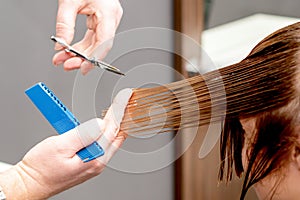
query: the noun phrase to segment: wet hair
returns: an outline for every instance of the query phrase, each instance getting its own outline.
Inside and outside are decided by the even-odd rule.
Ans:
[[[263,65],[268,66],[271,71],[275,69],[282,70],[277,77],[269,77],[268,73],[265,74],[265,81],[272,83],[274,92],[268,96],[264,95],[254,95],[253,102],[254,106],[260,107],[259,100],[254,98],[264,98],[263,109],[254,109],[250,108],[244,111],[237,111],[237,115],[227,115],[225,121],[221,137],[220,147],[221,164],[219,174],[219,180],[231,181],[234,170],[238,177],[244,176],[243,184],[240,199],[244,199],[250,187],[271,174],[278,173],[277,180],[270,198],[274,195],[276,188],[284,177],[282,169],[290,160],[291,154],[299,145],[297,141],[298,134],[296,129],[299,123],[300,111],[299,74],[300,32],[300,23],[296,23],[277,31],[261,41],[243,61],[237,64],[242,68],[243,62],[253,62],[253,68],[257,68],[257,65]],[[251,143],[245,147],[246,151],[245,159],[247,164],[243,167],[242,156],[242,151],[245,144],[245,131],[240,120],[248,118],[252,118],[256,121],[252,132],[246,134],[251,134]],[[288,98],[284,98],[273,106],[272,102],[277,100],[284,95]],[[276,79],[281,80],[278,83]],[[288,90],[289,94],[283,94],[287,92]],[[229,107],[228,109],[236,110]]]
[[[220,145],[220,155],[221,161],[219,175],[219,180],[230,181],[234,172],[240,177],[244,174],[244,181],[240,199],[244,199],[246,194],[250,187],[267,176],[281,169],[284,164],[288,162],[288,155],[295,146],[297,137],[294,124],[298,123],[299,109],[299,92],[300,84],[299,77],[300,23],[295,23],[271,34],[256,45],[247,57],[238,63],[210,72],[180,81],[152,88],[140,88],[134,89],[134,93],[129,102],[120,129],[127,134],[161,133],[179,130],[185,128],[206,125],[212,122],[225,121],[221,136]],[[241,123],[241,119],[254,118],[256,123],[253,135],[253,142],[247,149],[247,167],[243,166],[242,153],[245,141],[245,131]]]

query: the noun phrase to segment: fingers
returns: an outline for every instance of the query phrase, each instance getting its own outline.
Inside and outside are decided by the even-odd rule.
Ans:
[[[79,4],[75,1],[74,0],[71,4],[68,0],[60,0],[59,2],[57,15],[56,28],[56,37],[57,37],[64,39],[69,45],[72,41],[74,36],[74,31],[76,18],[79,7]],[[60,50],[62,47],[58,44],[56,44],[55,47],[56,50]]]
[[[99,23],[101,23],[102,15],[102,13],[100,12],[95,12],[94,14],[90,15],[87,16],[86,24],[88,28],[88,29],[96,31],[95,30],[96,28]]]
[[[65,52],[67,51],[62,50],[54,55],[52,61],[55,66],[57,66],[64,63],[64,69],[67,71],[77,69],[79,69],[83,61],[81,58],[76,57],[71,53]],[[90,46],[92,42],[91,39],[92,38],[94,34],[93,31],[88,30],[83,39],[79,42],[73,45],[72,47],[77,50],[81,52],[82,52]]]
[[[104,119],[103,119],[105,123],[109,124],[113,124],[115,128],[120,128],[120,124],[122,121],[126,107],[130,98],[131,98],[133,92],[132,89],[128,88],[121,90],[116,96],[113,101],[113,102],[105,116]]]
[[[92,18],[88,24],[90,24],[89,26],[93,28],[94,34],[92,40],[89,47],[85,49],[88,54],[93,54],[94,57],[101,60],[105,57],[107,53],[111,48],[113,44],[113,39],[115,35],[116,30],[118,26],[120,19],[116,19],[116,16],[113,16],[111,13],[105,12],[102,15],[95,13],[93,19],[90,15],[90,19]]]
[[[125,137],[119,136],[118,135],[118,134],[120,127],[121,122],[123,118],[126,107],[130,98],[132,94],[132,89],[124,89],[118,93],[103,120],[104,125],[103,134],[97,141],[100,145],[105,150],[105,154],[104,156],[99,158],[99,161],[106,163],[109,161],[112,156],[121,145],[125,139]]]
[[[75,19],[77,14],[83,14],[87,15],[87,27],[88,29],[84,38],[73,46],[74,48],[88,56],[91,56],[101,60],[105,57],[112,46],[116,30],[120,22],[123,12],[123,10],[118,0],[104,1],[91,1],[84,4],[81,1],[71,3],[66,0],[60,0],[57,18],[57,37],[61,37],[69,43],[73,40],[74,34]],[[74,58],[74,55],[63,52],[59,52],[53,56],[53,64],[56,65],[64,64],[64,69],[67,71],[81,68],[82,74],[85,74],[93,68],[92,64],[85,62],[81,59]],[[78,2],[82,3],[78,6]],[[58,49],[57,44],[55,49]]]
[[[51,137],[46,140],[50,146],[52,146],[56,153],[63,153],[63,158],[69,158],[71,163],[81,163],[82,161],[75,155],[78,151],[96,141],[103,148],[105,153],[103,156],[96,159],[102,164],[107,164],[110,159],[122,144],[126,138],[126,134],[119,131],[120,127],[125,111],[127,104],[133,93],[132,89],[124,89],[118,93],[103,120],[97,118],[90,120],[67,132],[61,135]]]
[[[87,61],[83,61],[85,62],[82,62],[80,66],[81,72],[84,76],[85,75],[91,70],[94,68],[94,64],[93,66],[90,62]]]
[[[115,28],[113,24],[110,23],[114,21],[112,20],[106,20],[102,26],[98,25],[95,34],[95,42],[87,49],[89,52],[93,52],[94,57],[101,60],[104,58],[112,47],[113,45],[113,41],[115,34]]]
[[[57,66],[64,63],[67,60],[72,57],[70,54],[64,51],[61,51],[57,53],[53,56],[52,63],[56,66]]]
[[[104,119],[102,120],[98,118],[92,119],[65,133],[56,137],[55,140],[56,145],[61,149],[65,150],[69,150],[74,153],[87,146],[95,141],[97,141],[102,148],[104,149],[105,153],[105,159],[109,160],[114,153],[121,145],[126,138],[118,135],[119,130],[121,122],[122,121],[127,104],[132,94],[132,89],[124,89],[118,93],[108,111]]]
[[[100,138],[103,132],[103,120],[99,119],[100,118],[96,118],[86,122],[67,132],[61,135],[57,136],[58,137],[57,142],[57,146],[58,146],[63,149],[71,149],[75,151],[73,152],[76,152],[92,143],[98,139],[99,138]]]
[[[112,47],[113,43],[113,38],[115,34],[116,27],[114,25],[114,21],[111,19],[106,19],[100,24],[95,21],[96,26],[96,30],[88,30],[84,38],[79,42],[72,46],[86,55],[101,60],[104,58]],[[61,62],[64,62],[64,69],[68,71],[80,68],[81,72],[83,75],[87,74],[90,70],[94,68],[94,67],[90,62],[86,62],[81,59],[74,60],[73,58],[69,57],[67,53],[61,54],[59,58],[55,58]]]

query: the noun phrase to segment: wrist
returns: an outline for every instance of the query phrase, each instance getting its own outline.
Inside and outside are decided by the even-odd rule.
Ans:
[[[2,188],[2,190],[6,197],[6,200],[28,200],[28,195],[26,187],[24,182],[22,178],[18,172],[15,166],[14,166],[9,169],[5,171],[0,173],[0,185]]]
[[[45,189],[44,185],[40,182],[42,179],[39,175],[39,173],[29,166],[27,165],[22,161],[16,165],[14,166],[15,170],[16,171],[23,186],[23,192],[26,197],[19,200],[43,200],[48,198],[51,196],[49,191],[47,191],[47,186]]]

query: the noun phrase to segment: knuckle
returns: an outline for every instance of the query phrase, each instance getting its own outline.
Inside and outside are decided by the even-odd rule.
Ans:
[[[90,174],[91,175],[96,175],[100,174],[103,170],[104,169],[104,165],[100,162],[96,160],[92,161],[94,163],[92,163],[90,168],[87,170],[86,169],[86,173]]]
[[[97,172],[103,169],[103,167],[102,163],[98,162],[100,161],[95,160],[93,167],[96,172]]]
[[[54,149],[58,152],[62,152],[64,150],[62,146],[63,145],[59,145],[60,141],[59,143],[60,140],[58,140],[59,136],[51,136],[47,138],[43,141],[44,146],[51,147],[53,148],[51,149]]]
[[[113,3],[110,9],[110,12],[109,13],[114,16],[118,18],[118,20],[120,19],[123,13],[123,9],[121,5],[117,0],[114,4]]]
[[[51,136],[47,138],[43,141],[47,144],[50,145],[56,145],[57,143],[57,136]]]
[[[56,25],[56,30],[57,34],[64,34],[62,33],[70,34],[72,36],[75,29],[75,28],[63,22],[57,22]],[[60,37],[60,35],[57,36]]]

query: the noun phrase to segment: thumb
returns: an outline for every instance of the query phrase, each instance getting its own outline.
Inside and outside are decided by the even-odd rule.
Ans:
[[[114,99],[112,104],[106,114],[103,120],[103,136],[97,140],[97,141],[101,147],[105,150],[106,150],[116,138],[119,132],[121,123],[128,103],[133,93],[132,89],[127,88],[122,90],[121,90]]]
[[[112,104],[106,114],[104,118],[105,123],[105,129],[111,125],[116,129],[119,129],[128,103],[133,93],[133,90],[129,88],[125,88],[118,93],[114,99]]]
[[[57,144],[60,146],[69,149],[71,148],[77,151],[89,145],[98,139],[102,134],[103,124],[103,120],[102,120],[98,118],[95,118],[90,120],[63,134],[58,136],[59,138],[60,136],[59,143],[61,144]]]
[[[64,39],[69,45],[72,42],[74,35],[75,24],[76,18],[78,12],[79,6],[77,3],[73,3],[69,4],[65,1],[59,1],[57,17],[56,22],[56,37]],[[62,47],[58,44],[56,44],[55,47],[56,50],[60,50]]]

